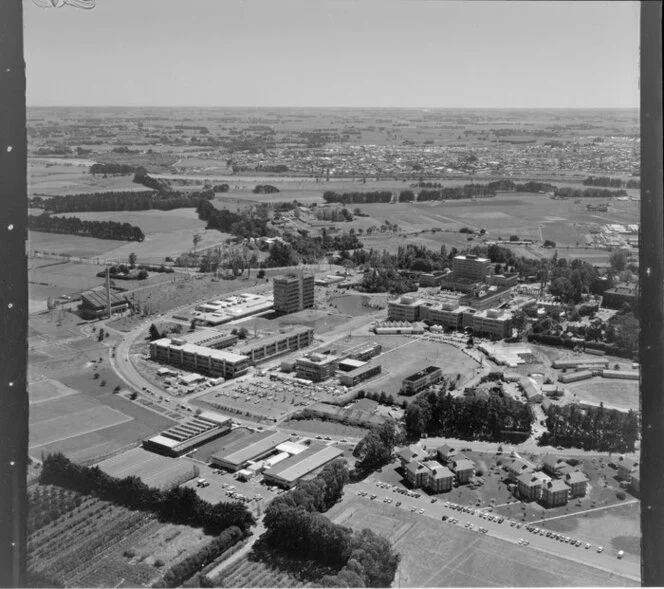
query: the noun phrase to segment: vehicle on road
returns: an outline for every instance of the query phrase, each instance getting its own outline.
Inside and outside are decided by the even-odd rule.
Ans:
[[[602,553],[604,549],[604,547],[603,546],[599,546],[597,549],[598,554],[599,553]]]

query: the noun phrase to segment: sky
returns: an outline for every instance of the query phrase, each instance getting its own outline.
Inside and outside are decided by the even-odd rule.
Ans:
[[[501,108],[629,108],[639,106],[639,3],[614,1],[568,2],[541,1],[329,0],[96,0],[95,9],[40,8],[30,0],[24,0],[24,38],[27,73],[27,102],[29,106],[270,106]]]

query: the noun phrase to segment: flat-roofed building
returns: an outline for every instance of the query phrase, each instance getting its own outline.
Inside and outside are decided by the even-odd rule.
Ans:
[[[447,328],[456,329],[462,329],[463,312],[468,308],[460,306],[458,298],[449,298],[441,301],[427,301],[421,306],[420,313],[421,319]]]
[[[274,310],[282,313],[294,313],[314,306],[314,276],[301,273],[292,272],[287,274],[275,277],[273,281]]]
[[[248,356],[252,363],[257,364],[290,352],[307,347],[313,343],[314,337],[314,332],[313,328],[302,326],[297,326],[287,331],[274,334],[251,341],[237,348],[237,353]]]
[[[401,296],[398,300],[388,301],[388,321],[398,321],[415,322],[420,320],[420,306],[422,301],[419,299],[407,296]]]
[[[238,440],[227,448],[222,452],[214,454],[210,457],[212,465],[234,472],[244,468],[250,461],[254,462],[267,457],[271,454],[277,452],[277,447],[290,439],[290,435],[279,432],[261,432]]]
[[[637,371],[613,370],[608,370],[604,369],[606,370],[602,370],[602,377],[607,378],[619,379],[634,380],[639,380],[641,374]]]
[[[608,369],[609,365],[609,360],[595,357],[593,358],[575,358],[554,360],[552,363],[552,367],[556,369],[570,369],[577,368],[580,366],[591,366],[597,368],[597,369],[604,368]]]
[[[498,307],[512,299],[513,287],[507,286],[502,286],[493,285],[486,287],[481,287],[468,294],[460,303],[471,307],[479,311]]]
[[[209,442],[222,436],[229,432],[231,428],[231,420],[208,412],[204,412],[199,415],[165,430],[160,434],[144,440],[142,444],[145,449],[168,456],[179,456],[193,449],[202,444]]]
[[[575,372],[562,374],[558,376],[559,382],[566,383],[570,383],[588,379],[593,377],[593,373],[589,370],[583,370]]]
[[[455,277],[461,277],[466,278],[480,282],[486,282],[493,274],[493,265],[489,259],[475,255],[469,254],[458,255],[453,258],[453,263],[452,270]]]
[[[382,369],[381,364],[371,363],[363,363],[362,365],[352,370],[339,375],[339,383],[347,387],[352,387],[357,385],[364,381],[374,377],[381,373]]]
[[[307,356],[297,359],[295,368],[297,377],[315,382],[320,382],[331,378],[335,373],[338,368],[338,357],[333,355],[327,355],[312,353]]]
[[[435,366],[429,366],[403,379],[401,389],[401,393],[407,395],[412,395],[441,380],[443,377],[442,368]]]
[[[633,284],[623,283],[605,291],[602,296],[602,306],[614,309],[621,309],[624,304],[634,305],[636,302],[638,294],[638,284]]]
[[[190,344],[181,339],[162,338],[150,343],[150,356],[153,360],[175,366],[191,372],[195,372],[214,377],[221,377],[228,379],[236,377],[246,373],[249,367],[249,360],[247,356],[233,353],[226,350],[219,350],[194,344]]]
[[[495,338],[502,339],[511,336],[512,330],[512,322],[513,316],[511,312],[497,309],[486,309],[477,312],[473,315],[472,322],[473,333],[477,335],[483,335]]]
[[[274,467],[265,470],[263,475],[266,482],[280,486],[288,489],[293,487],[298,481],[311,474],[322,467],[343,455],[343,451],[333,446],[312,445],[307,450],[284,460]]]

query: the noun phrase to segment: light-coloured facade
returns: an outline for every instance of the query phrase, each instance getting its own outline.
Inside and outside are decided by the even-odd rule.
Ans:
[[[396,300],[388,302],[388,321],[401,321],[414,322],[420,320],[420,308],[422,301],[418,299],[414,299],[410,297],[403,296]]]
[[[441,380],[443,376],[442,369],[435,366],[429,366],[424,369],[405,378],[402,382],[401,393],[408,395],[414,394],[435,383]]]
[[[472,324],[473,332],[478,335],[483,335],[500,339],[506,338],[511,336],[512,328],[512,322],[513,316],[511,312],[497,309],[487,309],[474,313],[472,320]]]
[[[320,382],[332,377],[338,368],[338,357],[333,355],[309,354],[309,356],[298,358],[295,366],[297,377],[315,382]]]
[[[283,354],[307,347],[313,343],[314,337],[314,331],[312,327],[300,326],[292,329],[284,333],[277,333],[251,342],[237,349],[239,354],[248,356],[252,363],[256,364],[273,358]]]
[[[570,489],[562,480],[553,480],[543,485],[542,492],[542,503],[547,507],[553,507],[566,505],[568,501]]]
[[[274,310],[283,313],[294,313],[314,306],[314,276],[296,273],[292,273],[273,278],[273,286]]]

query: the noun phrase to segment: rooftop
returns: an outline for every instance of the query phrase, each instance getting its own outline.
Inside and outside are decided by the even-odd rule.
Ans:
[[[431,374],[441,370],[439,367],[431,365],[405,378],[404,380],[410,382],[416,381],[423,377]]]
[[[224,453],[213,454],[212,457],[232,463],[237,464],[241,464],[263,454],[289,440],[290,436],[284,433],[278,432],[262,432],[248,437],[242,438],[227,448]]]
[[[291,457],[281,462],[276,466],[266,471],[270,476],[277,477],[287,482],[291,483],[343,454],[342,450],[333,446],[326,446],[312,445],[305,451],[297,455]]]

